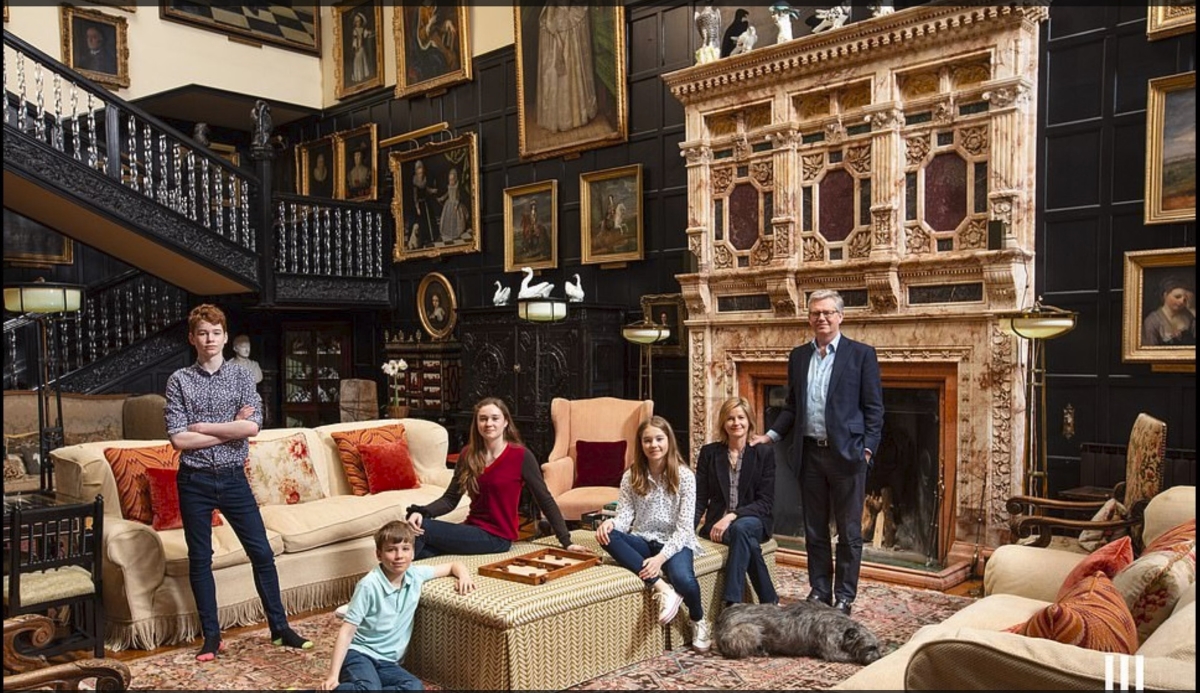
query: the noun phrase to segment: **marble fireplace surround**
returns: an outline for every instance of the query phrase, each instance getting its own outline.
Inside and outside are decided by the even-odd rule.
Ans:
[[[946,565],[973,564],[982,551],[1007,541],[1006,499],[1023,487],[1025,349],[999,329],[995,314],[1032,304],[1038,50],[1040,24],[1049,16],[1044,6],[1021,2],[991,6],[924,5],[665,75],[662,79],[685,107],[686,139],[680,145],[688,170],[688,244],[698,270],[677,276],[687,306],[691,450],[714,438],[713,419],[721,401],[734,393],[752,397],[754,377],[779,377],[791,348],[811,338],[806,316],[808,293],[821,288],[838,289],[848,298],[843,333],[877,347],[885,380],[938,376],[946,398],[940,478],[946,483],[940,521],[939,551]],[[948,170],[963,178],[947,188],[937,182]],[[821,191],[836,184],[847,193],[841,199]],[[963,198],[943,206],[944,189]]]

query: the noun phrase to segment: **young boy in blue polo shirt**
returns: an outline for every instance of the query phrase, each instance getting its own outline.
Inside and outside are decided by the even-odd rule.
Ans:
[[[415,613],[423,583],[428,580],[452,575],[457,579],[456,592],[466,594],[475,588],[469,569],[461,561],[430,566],[412,566],[415,534],[411,526],[405,521],[391,521],[375,533],[376,554],[380,564],[360,580],[349,603],[334,648],[329,676],[321,683],[321,690],[423,690],[423,682],[400,666],[411,637]]]

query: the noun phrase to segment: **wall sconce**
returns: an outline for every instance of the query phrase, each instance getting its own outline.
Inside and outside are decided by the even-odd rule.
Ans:
[[[669,327],[645,319],[625,326],[621,330],[623,337],[626,341],[639,346],[639,399],[653,399],[652,356],[650,349],[652,345],[664,341],[670,337],[671,331]]]
[[[1001,330],[1024,339],[1028,342],[1028,361],[1025,387],[1026,403],[1025,470],[1025,495],[1046,497],[1048,492],[1047,475],[1047,442],[1045,364],[1044,340],[1056,338],[1072,330],[1076,325],[1078,313],[1042,304],[1040,296],[1033,307],[1025,310],[997,314]]]
[[[6,311],[18,314],[23,318],[38,324],[38,360],[34,389],[38,394],[38,408],[40,491],[46,493],[53,492],[53,467],[48,454],[64,444],[60,380],[62,373],[61,331],[56,326],[61,319],[77,316],[82,307],[84,287],[76,284],[46,282],[41,278],[32,282],[10,284],[4,287],[4,305]]]
[[[517,300],[518,318],[531,322],[556,322],[565,319],[567,310],[566,303],[563,299],[549,298],[534,298],[530,299]]]

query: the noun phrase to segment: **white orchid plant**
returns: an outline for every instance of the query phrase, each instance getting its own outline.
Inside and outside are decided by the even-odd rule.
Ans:
[[[408,370],[408,365],[404,359],[392,359],[382,364],[381,370],[390,378],[391,406],[400,406],[400,395],[403,385],[402,379],[404,372]]]

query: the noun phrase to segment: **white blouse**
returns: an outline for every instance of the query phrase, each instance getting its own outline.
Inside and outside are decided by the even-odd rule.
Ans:
[[[704,553],[696,538],[693,522],[696,499],[696,483],[694,473],[687,466],[680,466],[679,471],[680,480],[678,492],[671,495],[664,484],[650,478],[651,490],[643,497],[632,490],[631,472],[627,470],[622,477],[619,492],[617,514],[614,520],[614,529],[663,544],[661,552],[665,561],[684,548],[691,548],[695,556]]]

